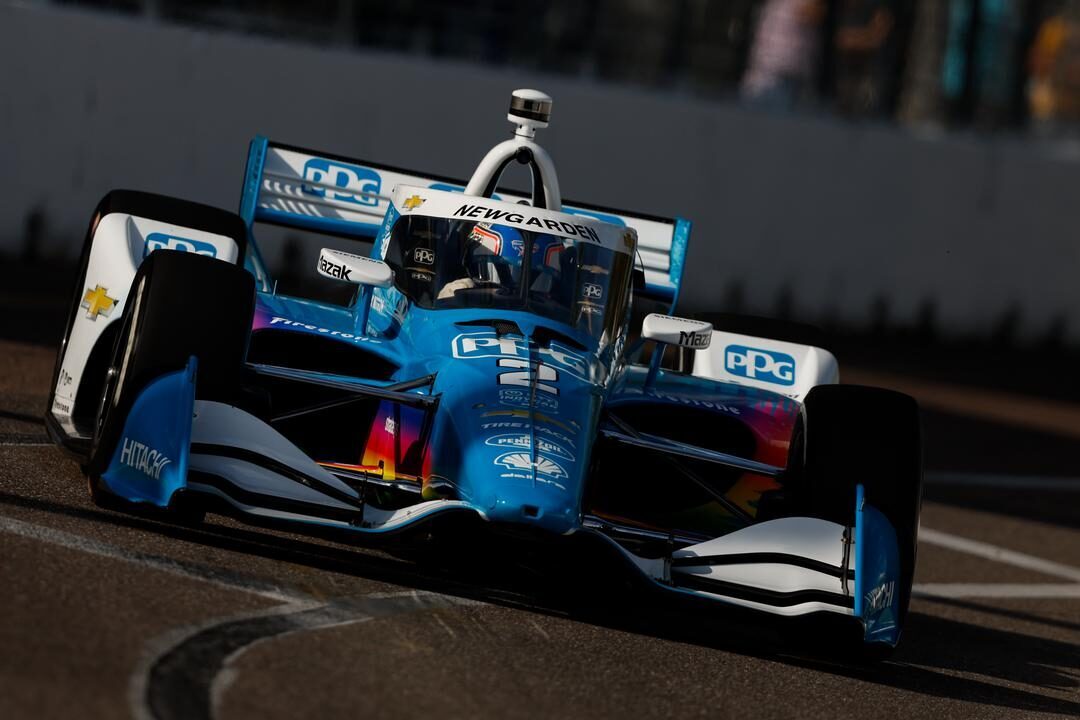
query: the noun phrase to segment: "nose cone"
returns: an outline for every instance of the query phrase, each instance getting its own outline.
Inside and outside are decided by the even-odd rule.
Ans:
[[[589,444],[600,408],[602,388],[590,379],[599,375],[588,352],[546,336],[541,344],[532,339],[531,315],[513,315],[523,334],[461,322],[455,326],[453,337],[443,339],[451,349],[452,359],[440,366],[434,391],[441,397],[432,437],[432,473],[444,477],[459,498],[474,505],[494,522],[524,525],[560,534],[573,532],[580,524],[580,505],[589,459]]]
[[[462,484],[471,502],[483,509],[490,521],[529,525],[563,535],[576,529],[579,521],[579,492],[583,479],[570,436],[536,422],[527,415],[512,420],[481,424],[482,432],[473,439],[465,455],[466,482]]]

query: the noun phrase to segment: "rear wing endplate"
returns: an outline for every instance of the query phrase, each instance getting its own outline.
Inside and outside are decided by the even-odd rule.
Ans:
[[[250,230],[253,222],[265,222],[363,239],[374,239],[378,234],[395,186],[405,184],[451,191],[463,191],[466,183],[460,180],[428,174],[421,174],[402,169],[271,142],[266,137],[256,136],[250,144],[240,210],[240,214]],[[639,259],[646,276],[645,296],[675,305],[678,297],[691,226],[688,220],[656,217],[571,202],[564,204],[562,211],[636,229],[639,240]],[[513,201],[528,199],[514,193],[499,193],[498,199]]]

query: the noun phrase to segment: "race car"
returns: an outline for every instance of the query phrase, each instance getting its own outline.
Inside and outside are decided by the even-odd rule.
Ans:
[[[838,384],[837,359],[826,350],[774,335],[763,337],[675,315],[692,223],[570,202],[564,204],[553,161],[535,137],[550,122],[551,98],[535,90],[514,91],[508,115],[515,134],[486,153],[467,183],[256,139],[250,144],[239,213],[143,192],[115,190],[105,196],[91,218],[46,416],[50,437],[82,463],[94,501],[159,507],[195,522],[210,508],[258,523],[384,537],[468,516],[497,536],[528,536],[535,542],[598,542],[636,578],[661,591],[783,616],[839,616],[858,633],[860,648],[888,649],[898,643],[911,595],[921,498],[921,444],[918,408],[911,398],[887,390]],[[257,235],[276,224],[322,246],[313,274],[339,291],[336,302],[280,294],[259,250]],[[499,182],[511,162],[529,168],[531,193],[505,191]]]

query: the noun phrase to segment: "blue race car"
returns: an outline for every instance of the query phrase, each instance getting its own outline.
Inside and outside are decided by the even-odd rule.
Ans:
[[[46,418],[52,439],[81,460],[94,501],[157,505],[190,520],[210,508],[251,520],[362,536],[455,526],[445,518],[473,518],[492,533],[601,543],[646,581],[667,591],[783,616],[830,614],[852,618],[867,648],[891,648],[898,642],[911,593],[921,496],[921,453],[918,409],[912,399],[886,390],[838,384],[837,361],[824,349],[675,316],[691,223],[563,202],[554,164],[534,137],[550,121],[551,99],[540,92],[515,91],[508,114],[516,133],[490,151],[466,183],[272,143],[258,136],[250,146],[239,214],[162,196],[117,189],[102,199],[90,223]],[[332,290],[320,301],[277,293],[255,238],[275,225],[324,239],[313,275]],[[513,161],[532,171],[529,197],[500,189],[501,173]]]

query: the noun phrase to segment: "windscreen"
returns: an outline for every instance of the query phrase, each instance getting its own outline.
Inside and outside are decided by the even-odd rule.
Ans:
[[[612,339],[622,320],[628,298],[631,256],[584,241],[492,223],[411,215],[400,218],[393,229],[385,259],[395,271],[395,284],[415,305],[429,309],[460,308],[486,308],[526,311],[563,323],[596,338],[602,346]]]

